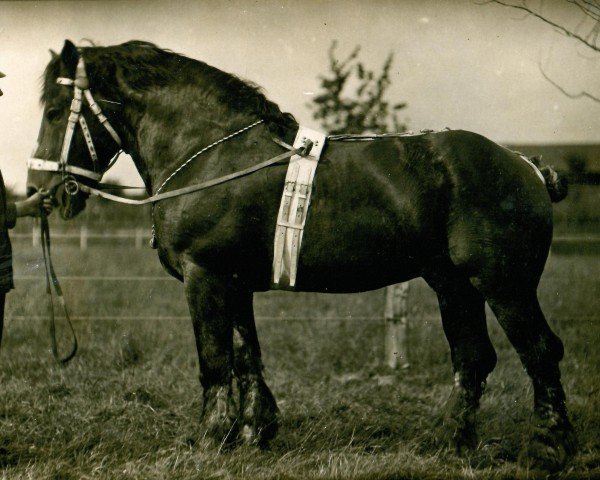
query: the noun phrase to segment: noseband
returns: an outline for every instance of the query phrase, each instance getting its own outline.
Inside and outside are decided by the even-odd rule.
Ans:
[[[67,86],[73,86],[73,97],[70,108],[70,113],[63,142],[60,158],[58,162],[35,158],[28,159],[27,165],[29,169],[54,172],[60,172],[67,193],[73,195],[78,192],[79,186],[73,175],[87,178],[97,182],[101,179],[105,172],[113,166],[121,150],[120,148],[104,170],[100,170],[98,157],[90,131],[85,119],[81,112],[84,97],[92,112],[108,132],[118,146],[121,147],[122,141],[94,99],[90,90],[84,60],[80,56],[76,70],[75,79],[61,77],[57,78],[57,84]],[[90,156],[94,166],[94,171],[72,165],[68,163],[70,147],[77,124],[80,125]]]

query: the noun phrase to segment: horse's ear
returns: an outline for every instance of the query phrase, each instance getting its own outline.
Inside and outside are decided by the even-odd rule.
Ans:
[[[69,40],[65,40],[65,43],[61,52],[61,58],[63,62],[69,71],[74,74],[76,69],[79,58],[79,53],[76,46]]]

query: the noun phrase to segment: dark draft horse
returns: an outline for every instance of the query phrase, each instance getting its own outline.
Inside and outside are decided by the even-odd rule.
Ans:
[[[553,229],[551,200],[558,201],[566,195],[566,184],[548,167],[542,168],[546,186],[522,157],[477,134],[464,131],[447,131],[410,136],[381,138],[366,142],[329,141],[317,171],[298,269],[297,291],[358,293],[422,276],[437,294],[445,333],[449,342],[456,386],[452,399],[453,441],[459,450],[476,446],[475,416],[488,374],[495,368],[496,355],[487,332],[484,305],[487,300],[530,376],[534,390],[534,414],[531,434],[519,457],[521,465],[547,471],[560,469],[575,450],[575,435],[567,414],[558,365],[563,356],[563,342],[551,331],[538,302],[536,291],[550,247]],[[91,90],[133,159],[150,195],[194,152],[260,119],[265,122],[204,153],[172,179],[168,191],[236,172],[283,153],[273,136],[292,142],[298,125],[292,116],[281,111],[254,86],[206,64],[141,41],[131,41],[117,46],[77,48],[68,40],[60,54],[53,53],[45,72],[42,97],[44,113],[35,157],[53,162],[59,159],[73,93],[72,87],[57,84],[57,77],[74,78],[79,58],[84,58]],[[275,225],[287,168],[283,163],[206,190],[156,203],[153,213],[160,262],[169,273],[183,282],[194,328],[203,394],[202,427],[212,439],[230,441],[236,438],[251,444],[265,444],[277,431],[277,405],[263,378],[261,356],[253,314],[253,293],[273,289],[271,273]],[[70,164],[103,170],[119,148],[86,106],[82,111],[96,145],[100,166],[93,166],[82,133],[76,131],[70,150]],[[72,217],[85,207],[86,193],[67,194],[59,186],[56,196],[63,216]],[[55,182],[56,174],[29,170],[29,193]],[[232,380],[239,386],[239,399],[233,400]]]

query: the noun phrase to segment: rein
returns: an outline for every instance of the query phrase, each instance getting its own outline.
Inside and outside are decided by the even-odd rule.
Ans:
[[[40,205],[41,233],[41,241],[45,268],[46,286],[46,290],[48,301],[48,312],[50,320],[50,332],[52,353],[56,361],[63,365],[69,362],[76,355],[78,348],[78,344],[77,337],[68,312],[64,298],[62,289],[54,268],[51,255],[51,242],[49,224],[47,216],[43,208]],[[61,357],[58,352],[58,344],[56,334],[56,323],[54,307],[53,289],[56,295],[71,333],[72,341],[69,353],[65,356]]]
[[[62,184],[68,195],[76,195],[79,190],[117,202],[136,205],[144,205],[206,189],[252,173],[278,163],[295,155],[307,156],[312,145],[309,140],[299,148],[294,148],[275,139],[276,143],[290,151],[243,170],[198,184],[167,192],[160,192],[179,172],[185,168],[197,157],[220,144],[255,127],[265,121],[261,119],[226,136],[201,149],[185,161],[165,179],[153,196],[142,200],[129,199],[108,193],[81,183],[75,176],[87,178],[95,182],[100,182],[101,178],[116,162],[122,150],[122,141],[92,96],[83,57],[80,57],[76,70],[75,79],[60,77],[56,81],[60,85],[73,87],[73,97],[59,161],[56,162],[38,158],[32,158],[27,161],[29,169],[59,173],[62,177],[53,184],[51,191],[55,191]],[[46,285],[52,354],[57,362],[64,365],[76,355],[78,348],[77,337],[68,313],[61,286],[54,268],[51,255],[51,243],[49,223],[45,211],[41,207],[41,242],[45,267]],[[87,123],[82,114],[82,106],[85,99],[92,112],[120,148],[104,169],[100,168],[97,152]],[[93,166],[92,170],[68,164],[69,152],[77,124],[80,126]],[[71,347],[66,356],[60,357],[58,350],[54,301],[54,293],[62,309],[72,337]],[[151,245],[155,248],[157,244],[154,225],[153,227]],[[98,184],[99,188],[114,189],[118,186]]]
[[[193,185],[166,192],[156,194],[150,197],[143,199],[134,199],[117,196],[81,183],[79,187],[83,192],[99,196],[106,199],[121,203],[133,205],[143,205],[157,202],[163,200],[176,197],[203,190],[253,173],[260,170],[276,164],[295,155],[305,156],[306,152],[310,151],[311,144],[305,144],[304,146],[294,149],[242,170],[237,171],[230,174]]]

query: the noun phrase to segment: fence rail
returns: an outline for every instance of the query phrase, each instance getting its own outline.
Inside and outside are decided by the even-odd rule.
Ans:
[[[388,320],[381,316],[333,316],[329,317],[311,316],[302,316],[298,317],[290,316],[259,316],[254,317],[258,321],[280,321],[284,322],[291,321],[376,321]],[[76,316],[70,316],[70,320],[79,321],[103,321],[107,320],[114,321],[186,321],[191,319],[190,315],[172,316],[120,316],[116,315],[96,316]],[[572,321],[583,322],[600,321],[600,316],[596,315],[588,316],[578,316],[571,315],[563,317],[552,317],[552,321]],[[30,321],[34,320],[38,321],[47,320],[48,316],[43,316],[7,315],[6,319],[13,321]],[[434,322],[440,320],[440,315],[425,315],[419,314],[418,320],[424,322]]]
[[[330,321],[341,320],[379,320],[384,319],[386,324],[385,353],[384,361],[386,365],[393,369],[409,367],[409,359],[408,330],[410,322],[407,301],[410,289],[409,282],[387,287],[384,311],[382,316],[374,317],[337,317],[325,318]],[[90,240],[101,241],[126,240],[132,240],[136,249],[141,249],[145,242],[150,236],[149,230],[144,228],[138,228],[131,230],[120,230],[109,232],[93,232],[83,225],[78,231],[57,231],[52,233],[52,239],[57,240],[78,241],[81,250],[87,250]],[[589,245],[600,246],[600,234],[574,234],[558,236],[553,239],[553,245]],[[166,280],[172,277],[164,276],[64,276],[62,280],[127,281],[149,281]],[[91,321],[96,320],[172,320],[188,319],[188,317],[173,316],[165,317],[109,316],[102,317],[86,316],[75,316],[73,320]],[[35,248],[40,245],[40,233],[39,226],[34,224],[31,233],[13,233],[11,238],[30,240]],[[256,317],[260,320],[280,320],[284,321],[297,320],[310,320],[303,317]],[[42,277],[25,275],[15,277],[21,280],[35,280]],[[11,316],[12,320],[38,319],[38,317]]]
[[[128,230],[120,230],[109,232],[97,232],[91,231],[85,226],[81,226],[78,231],[60,231],[52,232],[52,239],[74,241],[78,242],[81,250],[85,250],[89,247],[89,242],[95,240],[99,241],[120,240],[132,240],[136,249],[140,249],[149,241],[151,233],[149,228],[139,228]],[[600,234],[594,233],[582,233],[580,234],[558,235],[553,238],[553,244],[600,244]],[[10,238],[19,239],[30,240],[33,246],[39,246],[40,242],[40,235],[39,226],[34,225],[31,233],[12,233]]]
[[[53,240],[59,239],[64,240],[77,240],[81,250],[87,250],[88,246],[89,240],[127,240],[134,239],[134,244],[136,249],[140,249],[150,238],[150,230],[145,228],[138,228],[131,230],[119,230],[111,232],[97,232],[89,231],[86,226],[81,226],[78,231],[70,231],[66,232],[56,231],[51,234]],[[39,226],[34,225],[31,233],[12,233],[10,238],[19,239],[31,240],[33,246],[39,246],[40,242],[40,233]]]

